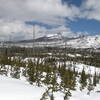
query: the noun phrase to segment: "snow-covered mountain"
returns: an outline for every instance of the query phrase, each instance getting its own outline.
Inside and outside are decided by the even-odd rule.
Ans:
[[[55,35],[56,36],[49,36],[46,40],[46,41],[43,41],[38,43],[42,44],[46,44],[44,43],[47,42],[45,43],[49,46],[53,45],[51,46],[60,46],[64,47],[66,44],[66,47],[79,48],[100,48],[100,35],[91,36],[77,37],[72,38],[74,37],[70,38],[64,37],[60,37],[60,34],[59,36]]]
[[[35,40],[35,46],[41,46],[39,47],[43,46],[41,47],[46,46],[51,46],[56,47],[54,46],[58,47],[56,46],[61,47],[65,47],[66,44],[66,47],[77,48],[100,48],[100,35],[91,36],[77,37],[68,38],[70,37],[64,37],[60,34],[52,34],[54,35],[49,35],[35,39],[34,42]],[[28,47],[28,46],[32,47],[33,45],[33,39],[29,39],[31,40],[23,40],[15,42],[16,41],[12,42],[11,41],[9,42],[5,42],[6,46],[7,45],[10,43],[15,45],[13,46],[24,46]]]
[[[82,37],[77,39],[71,40],[69,40],[66,44],[73,48],[100,48],[100,35],[96,35],[94,36],[90,36]]]

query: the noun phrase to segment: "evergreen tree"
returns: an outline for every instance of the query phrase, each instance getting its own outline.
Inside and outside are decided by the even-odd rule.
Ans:
[[[83,68],[80,79],[81,87],[80,88],[81,90],[85,88],[87,84],[87,74],[86,76],[85,72],[84,68]]]

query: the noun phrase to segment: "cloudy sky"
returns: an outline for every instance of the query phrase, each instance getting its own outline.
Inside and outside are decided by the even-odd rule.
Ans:
[[[35,26],[36,33],[36,37],[45,36],[43,35],[52,34],[60,31],[66,36],[74,36],[79,34],[92,35],[99,34],[100,32],[100,27],[99,29],[100,23],[100,1],[98,0],[0,0],[0,40],[7,40],[12,39],[17,40],[26,39],[30,39],[32,38],[32,34],[33,26]]]

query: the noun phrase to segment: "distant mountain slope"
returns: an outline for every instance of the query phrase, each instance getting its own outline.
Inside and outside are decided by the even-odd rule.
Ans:
[[[67,44],[68,45],[71,47],[76,48],[100,48],[100,35],[94,35],[96,36],[92,36],[82,37],[77,39],[71,40],[68,41]]]
[[[46,46],[54,46],[52,47],[56,46],[57,48],[57,46],[61,47],[65,47],[66,44],[66,47],[77,48],[100,48],[100,35],[91,36],[79,37],[73,37],[71,38],[67,37],[63,37],[63,36],[59,34],[55,34],[53,35],[49,35],[35,39],[34,41],[36,42],[36,46],[43,46],[41,47]],[[33,44],[33,39],[29,39],[31,40],[24,40],[18,41],[14,42],[16,41],[11,41],[5,42],[6,45],[10,43],[15,45],[16,46],[28,46],[26,47],[34,45]]]
[[[51,34],[46,36],[40,37],[34,40],[36,42],[51,42],[54,41],[52,42],[67,40],[65,41],[76,39],[78,38],[74,38],[70,37],[72,38],[66,37],[64,37],[60,34]],[[31,40],[26,40],[16,41],[19,43],[29,43],[33,42],[33,39],[29,39]]]

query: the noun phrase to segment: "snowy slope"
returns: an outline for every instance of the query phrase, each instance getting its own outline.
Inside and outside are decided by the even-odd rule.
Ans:
[[[44,94],[45,88],[41,87],[38,87],[30,85],[27,83],[20,80],[15,79],[11,78],[10,78],[3,76],[0,75],[0,100],[40,100],[40,97],[41,99],[43,92]]]
[[[53,46],[54,48],[54,46],[65,47],[66,44],[66,48],[67,47],[78,48],[100,48],[100,35],[97,35],[93,36],[89,36],[83,37],[74,38],[70,39],[72,38],[68,39],[67,40],[63,38],[61,39],[57,37],[59,39],[55,41],[53,38],[55,37],[52,37],[53,40],[52,41],[48,41],[44,42],[43,40],[43,42],[39,42],[39,46],[45,46],[45,45],[49,46]],[[50,36],[49,38],[51,38]],[[65,42],[66,40],[66,43]]]
[[[7,76],[1,76],[0,74],[0,100],[40,100],[40,99],[45,91],[46,88],[42,87],[39,87],[31,85],[23,81],[11,78],[5,77]],[[70,99],[68,100],[100,100],[100,93],[98,93],[94,91],[92,91],[90,95],[87,95],[87,91],[86,89],[82,91],[79,90],[77,86],[77,91],[72,91],[72,95]],[[63,95],[64,97],[63,93],[59,92],[55,92],[54,94],[55,96],[55,100],[63,100]],[[100,85],[99,84],[96,88],[96,90],[100,89]],[[49,100],[51,99],[46,99]]]
[[[94,35],[96,36],[91,36],[83,37],[81,38],[68,41],[67,44],[68,45],[74,48],[99,48],[100,46],[100,35]]]
[[[90,36],[83,37],[69,38],[65,37],[67,38],[61,36],[60,34],[52,34],[54,35],[50,34],[52,35],[47,35],[47,36],[36,39],[36,41],[34,45],[37,46],[42,47],[46,46],[47,48],[47,46],[56,47],[54,46],[58,47],[56,46],[61,47],[65,47],[66,44],[66,48],[67,47],[78,48],[100,48],[100,35]],[[26,47],[32,47],[33,45],[33,40],[28,40],[19,42],[11,43],[10,46],[14,46],[13,45],[15,46]],[[3,45],[8,46],[10,45],[8,44],[10,43],[7,43],[3,44]],[[2,44],[0,44],[1,47],[2,45]],[[66,43],[65,42],[66,40]]]
[[[44,85],[40,87],[38,87],[34,84],[35,85],[31,85],[27,82],[21,78],[20,77],[20,81],[19,79],[14,79],[9,76],[10,77],[2,76],[0,74],[0,100],[40,100],[40,99],[45,91],[47,90],[47,86],[44,86]],[[97,84],[97,85],[93,91],[92,90],[90,95],[87,95],[88,91],[86,88],[84,90],[80,91],[80,85],[78,81],[80,80],[77,77],[77,82],[76,91],[72,91],[72,95],[69,100],[100,100],[100,92],[96,92],[96,91],[100,91],[100,84]],[[90,73],[88,74],[94,75],[96,70],[96,72],[99,76],[100,72],[100,68],[97,68],[93,66],[89,66],[84,64],[76,63],[77,64],[73,64],[71,65],[75,67],[76,71],[81,72],[82,72],[83,67],[85,69],[87,74]],[[54,97],[55,99],[53,100],[65,100],[63,99],[64,95],[62,92],[59,91],[54,93]],[[29,60],[30,59],[34,59],[32,58],[26,58],[25,61]],[[66,62],[66,66],[68,64],[70,64],[70,62]],[[8,67],[8,65],[5,66]],[[48,99],[46,100],[51,100],[49,99]]]

